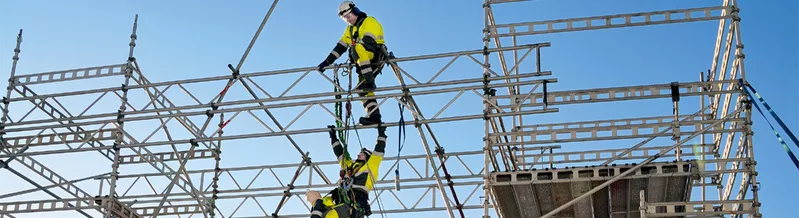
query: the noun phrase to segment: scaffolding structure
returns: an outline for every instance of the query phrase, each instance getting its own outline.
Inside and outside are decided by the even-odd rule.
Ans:
[[[327,190],[336,186],[337,161],[314,161],[310,149],[319,157],[331,156],[328,146],[302,145],[295,137],[321,137],[330,121],[349,122],[338,116],[340,104],[376,98],[382,110],[393,103],[407,109],[408,122],[385,122],[388,128],[415,128],[425,153],[385,157],[370,198],[375,217],[381,214],[440,211],[450,217],[691,217],[722,216],[759,217],[758,185],[752,140],[751,106],[739,84],[746,84],[738,1],[726,0],[719,6],[528,22],[496,24],[494,6],[500,4],[532,4],[523,0],[484,0],[485,25],[482,49],[395,58],[387,61],[374,96],[359,97],[343,84],[352,83],[352,64],[336,64],[323,73],[311,67],[248,73],[239,71],[278,1],[274,1],[237,66],[229,65],[230,75],[159,82],[150,82],[135,57],[138,17],[134,18],[128,57],[124,63],[33,74],[15,73],[22,46],[22,29],[18,35],[0,127],[0,165],[37,188],[0,195],[2,200],[42,191],[53,198],[18,201],[0,200],[0,217],[14,217],[33,212],[75,211],[84,217],[179,217],[188,215],[207,217],[309,217],[310,205],[304,200],[305,189]],[[557,46],[546,42],[520,44],[527,37],[548,34],[703,21],[720,21],[710,71],[701,73],[699,80],[617,87],[551,91],[558,84],[557,74],[542,67],[541,56]],[[535,118],[561,112],[561,107],[612,102],[615,107],[633,107],[641,101],[672,102],[674,113],[637,117],[557,123],[541,123]],[[279,138],[287,143],[265,143],[294,149],[299,161],[279,164],[219,167],[227,159],[222,152],[253,140],[269,140]],[[57,173],[35,159],[41,156],[98,152],[106,160],[93,167],[111,167],[110,172],[79,179]],[[446,143],[432,124],[469,121],[484,124],[483,146],[476,142],[465,151],[445,152]],[[354,135],[368,139],[375,126],[344,126],[336,129],[349,132],[349,146],[356,145]],[[447,64],[429,74],[416,73],[404,66],[431,60]],[[297,78],[278,95],[264,83],[286,77]],[[464,108],[453,116],[452,105],[461,98],[483,105],[480,110]],[[455,95],[443,107],[427,109],[421,101],[439,98],[443,94]],[[236,215],[247,200],[256,203],[259,215]],[[452,64],[470,65],[473,71],[446,74]],[[581,146],[587,142],[624,143],[625,147]],[[74,82],[84,82],[80,90],[50,89]],[[688,109],[685,102],[699,100],[699,110]],[[200,96],[210,87],[220,91],[206,97]],[[401,178],[392,176],[400,166],[405,167]],[[330,116],[321,122],[312,113]],[[281,111],[294,111],[292,116],[277,115]],[[222,131],[242,127],[252,131]],[[95,187],[99,191],[91,195],[86,187]],[[275,179],[268,183],[259,182],[264,177]]]

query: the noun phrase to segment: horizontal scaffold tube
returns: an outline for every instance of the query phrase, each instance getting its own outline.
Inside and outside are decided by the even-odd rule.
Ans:
[[[426,55],[408,57],[392,59],[391,61],[397,63],[410,61],[450,57],[461,55],[465,55],[482,54],[487,51],[488,53],[495,52],[504,51],[545,47],[549,47],[551,44],[547,42],[543,43],[539,43],[505,47],[499,48],[495,48],[484,50],[483,49],[463,51]],[[127,90],[140,89],[176,84],[185,84],[226,80],[232,79],[232,75],[228,76],[221,76],[171,81],[162,82],[140,85],[134,85],[126,87]],[[10,102],[19,101],[23,101],[35,99],[42,99],[66,96],[92,94],[113,91],[121,91],[123,87],[114,87],[112,88],[104,88],[88,90],[51,94],[9,99]],[[251,73],[240,74],[239,77],[255,77],[275,75],[311,71],[315,71],[317,67],[305,67],[299,68]],[[350,67],[350,65],[344,64],[340,67]],[[331,69],[336,66],[330,66],[325,69]]]
[[[299,106],[315,104],[346,102],[346,98],[336,99],[333,98],[338,95],[347,95],[347,92],[327,92],[283,97],[233,101],[214,104],[216,106],[229,106],[259,103],[272,103],[283,101],[307,99],[312,99],[308,101],[267,105],[263,107],[257,106],[252,109],[264,109]],[[105,118],[114,118],[110,119],[90,122],[93,124],[101,124],[116,121],[117,112],[66,118],[36,120],[6,124],[6,127],[23,126],[45,123],[65,121],[71,121],[73,122],[81,120]],[[198,109],[207,109],[211,107],[211,104],[203,104],[199,105],[194,105],[135,111],[123,112],[122,116],[129,116],[149,114],[164,112]],[[472,83],[480,83],[484,80],[481,78],[445,81],[426,84],[406,85],[405,88],[412,89],[427,88],[454,85],[462,85]],[[432,94],[437,94],[456,91],[474,89],[482,89],[484,85],[474,85],[474,86],[455,88],[425,90],[410,93],[414,96]],[[206,110],[191,112],[184,112],[160,116],[127,118],[123,118],[122,121],[130,121],[182,116],[206,115]],[[499,81],[509,79],[517,79],[552,75],[550,71],[544,72],[535,72],[516,75],[493,77],[488,78],[489,81]],[[495,88],[509,86],[529,85],[541,83],[544,80],[535,80],[533,81],[527,81],[507,83],[496,83],[487,85],[490,88]],[[400,92],[398,93],[386,94],[364,97],[354,97],[350,99],[353,101],[375,99],[390,97],[399,97],[405,95]],[[402,91],[402,86],[393,86],[375,89],[374,92],[389,91]],[[210,111],[211,114],[249,110],[244,108],[236,108],[232,109],[225,109]],[[548,83],[552,83],[557,82],[557,79],[546,79]],[[6,132],[25,131],[21,130],[7,129]],[[69,124],[72,125],[88,125],[85,123],[80,124]],[[50,128],[40,126],[35,129],[46,128]]]
[[[5,130],[6,133],[54,128],[70,126],[80,126],[102,124],[120,121],[124,122],[133,121],[149,120],[162,118],[195,116],[202,115],[222,113],[267,109],[302,106],[333,103],[340,102],[347,102],[346,98],[337,99],[333,98],[329,98],[324,100],[313,100],[300,102],[296,102],[266,105],[262,106],[255,106],[221,109],[213,111],[199,111],[157,115],[153,115],[133,117],[128,117],[117,120],[116,116],[112,119],[88,121],[89,122],[74,122],[67,124],[57,124],[16,128],[9,128]],[[467,90],[483,89],[484,85],[474,85],[472,86],[447,88],[441,89],[435,89],[414,92],[410,95],[415,96],[437,94]],[[489,84],[488,87],[493,88],[508,86],[516,86],[540,84],[546,81],[549,83],[557,82],[557,79],[544,79],[542,80],[536,80],[517,82]],[[352,101],[398,97],[404,96],[404,93],[398,92],[399,93],[386,94],[351,98]],[[176,110],[174,107],[167,110]]]
[[[134,148],[152,146],[180,144],[189,144],[193,141],[198,142],[204,142],[222,140],[222,141],[229,140],[245,139],[280,136],[328,132],[329,128],[316,128],[309,129],[274,132],[260,133],[236,135],[232,135],[217,137],[177,140],[153,142],[134,144],[129,144],[117,146],[119,148]],[[560,111],[556,108],[548,108],[545,109],[515,112],[510,112],[499,114],[487,114],[467,115],[433,119],[421,120],[418,121],[419,124],[424,124],[446,122],[471,120],[511,116],[517,116],[546,113],[552,113]],[[85,148],[65,149],[31,152],[27,152],[23,154],[12,154],[0,155],[0,158],[6,158],[20,156],[31,156],[51,154],[70,153],[77,152],[101,150],[112,149],[112,147],[83,147]],[[385,123],[382,125],[386,127],[398,126],[399,122]],[[406,122],[405,125],[414,125],[414,122]],[[335,129],[339,130],[344,130],[348,128],[343,127]]]

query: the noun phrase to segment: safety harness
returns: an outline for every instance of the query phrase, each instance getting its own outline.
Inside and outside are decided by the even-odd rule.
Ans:
[[[364,201],[367,205],[360,205],[357,201],[357,196],[355,196],[355,190],[351,189],[354,182],[353,175],[366,165],[364,163],[358,162],[354,162],[348,166],[344,170],[340,171],[340,181],[338,187],[333,190],[329,193],[333,198],[336,205],[343,204],[350,206],[355,211],[365,216],[371,215],[371,211],[364,208],[368,206],[368,202]],[[342,108],[342,103],[337,101],[336,106],[336,116],[338,118],[336,122],[338,127],[349,127],[350,121],[354,122],[354,118],[351,116],[352,83],[352,68],[344,68],[341,76],[348,76],[349,80],[346,107]],[[348,151],[348,144],[347,140],[350,133],[339,129],[338,134],[344,150],[345,157],[351,162],[350,155]],[[339,92],[340,82],[338,73],[334,73],[334,81],[336,85],[334,89],[337,93]],[[356,128],[356,134],[360,147],[363,148],[359,135]],[[347,110],[342,120],[342,109]],[[342,95],[336,95],[336,99],[341,99]]]
[[[356,46],[359,42],[364,48],[366,50],[374,54],[373,60],[377,61],[370,61],[371,63],[367,66],[361,66],[364,67],[374,67],[374,71],[375,75],[382,74],[382,69],[384,65],[383,61],[388,58],[383,54],[382,49],[386,49],[385,45],[367,43],[359,39],[359,33],[360,27],[366,18],[368,16],[364,14],[362,17],[360,15],[354,26],[350,24],[349,29],[350,37],[351,41],[348,49],[349,55],[348,55],[350,63],[357,63],[358,55],[356,51],[354,51]]]
[[[367,203],[367,205],[361,205],[358,201],[358,196],[354,195],[356,190],[353,189],[354,180],[353,175],[359,170],[366,165],[359,162],[356,162],[347,167],[348,168],[341,173],[341,180],[339,184],[338,188],[334,189],[333,197],[336,204],[345,204],[350,206],[353,211],[357,211],[359,214],[367,216],[372,214],[367,208],[369,204],[365,201],[362,203]]]

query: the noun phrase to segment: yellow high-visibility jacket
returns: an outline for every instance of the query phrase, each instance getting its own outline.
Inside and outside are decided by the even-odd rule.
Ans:
[[[359,74],[371,72],[373,67],[368,67],[371,62],[375,60],[376,54],[379,54],[380,50],[380,46],[385,44],[382,25],[372,16],[365,16],[359,19],[354,25],[348,25],[338,43],[327,57],[325,61],[329,64],[332,63],[340,57],[343,53],[349,49],[354,49],[354,52],[350,52],[352,59],[360,69],[359,70]]]
[[[373,189],[375,183],[378,179],[379,171],[379,167],[384,157],[386,141],[387,136],[383,133],[378,136],[374,150],[371,156],[367,159],[365,163],[361,162],[353,162],[351,158],[345,153],[340,141],[336,138],[331,138],[331,143],[333,147],[334,153],[337,157],[342,170],[349,171],[353,180],[352,187],[360,195],[364,195],[368,196],[369,191]],[[342,215],[352,213],[350,205],[336,204],[332,196],[326,196],[314,202],[312,213],[312,218],[333,218],[342,217]],[[350,199],[354,202],[356,199]]]

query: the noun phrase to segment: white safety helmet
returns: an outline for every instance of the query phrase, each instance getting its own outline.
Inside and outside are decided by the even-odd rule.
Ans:
[[[346,14],[352,13],[356,13],[356,16],[359,11],[358,9],[352,1],[345,1],[341,3],[338,8],[338,16],[343,18]]]

